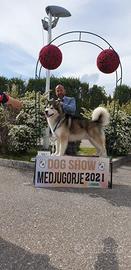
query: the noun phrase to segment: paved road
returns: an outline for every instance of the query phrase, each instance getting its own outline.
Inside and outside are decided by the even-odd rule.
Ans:
[[[0,270],[99,270],[131,270],[131,171],[130,162],[114,172],[114,185],[112,190],[105,190],[91,189],[85,190],[61,189],[36,189],[32,184],[33,173],[9,168],[0,167]]]

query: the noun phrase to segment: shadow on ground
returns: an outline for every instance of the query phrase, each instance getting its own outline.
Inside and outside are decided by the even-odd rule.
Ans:
[[[51,266],[49,257],[46,255],[37,254],[33,254],[18,246],[9,242],[5,241],[4,239],[0,238],[0,269],[5,270],[29,270],[57,270],[59,269],[52,266]]]
[[[104,245],[103,250],[102,252],[98,254],[97,261],[95,262],[94,269],[97,270],[119,270],[119,266],[117,256],[117,250],[118,246],[116,242],[112,237],[109,237],[103,240]]]
[[[88,189],[80,188],[48,188],[51,190],[59,192],[64,192],[69,193],[67,192],[73,193],[77,193],[86,194],[91,197],[96,198],[102,197],[103,198],[108,201],[108,202],[114,206],[118,207],[122,206],[127,207],[131,207],[131,185],[126,184],[125,185],[123,180],[125,176],[126,178],[126,171],[128,171],[128,166],[130,169],[130,163],[125,165],[127,166],[125,167],[121,167],[124,173],[123,177],[122,174],[120,177],[120,172],[117,176],[117,168],[114,168],[115,178],[118,179],[118,184],[116,179],[114,184],[112,189],[86,188]],[[121,176],[121,180],[120,182],[120,178]]]
[[[131,186],[125,185],[121,185],[117,184],[119,185],[113,185],[113,189],[100,189],[94,188],[96,189],[91,188],[87,189],[83,189],[63,188],[48,188],[51,190],[59,192],[65,192],[86,194],[91,197],[93,198],[97,198],[101,197],[108,201],[108,202],[114,206],[118,207],[122,206],[127,207],[131,207]]]

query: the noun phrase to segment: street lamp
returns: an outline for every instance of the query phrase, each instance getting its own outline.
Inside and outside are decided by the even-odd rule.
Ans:
[[[57,25],[59,18],[67,17],[71,16],[71,13],[66,9],[62,7],[58,6],[47,6],[45,9],[46,12],[48,16],[49,17],[45,17],[43,20],[42,18],[42,23],[44,30],[48,31],[48,38],[47,43],[49,44],[51,42],[52,36],[52,29]],[[50,89],[50,70],[46,70],[46,87],[45,91],[48,92]]]
[[[48,36],[47,43],[48,44],[51,42],[52,38],[52,29],[57,25],[59,18],[67,17],[71,16],[71,13],[69,11],[62,7],[56,6],[47,6],[45,9],[46,12],[48,16],[43,19],[42,18],[42,23],[43,29],[47,31],[48,32]],[[50,70],[46,69],[46,87],[45,92],[49,93],[48,94],[48,99],[49,99],[50,81]],[[44,137],[46,138],[45,143],[45,148],[48,149],[49,147],[49,139],[48,141],[49,135],[49,128],[46,128],[45,133],[46,136]]]

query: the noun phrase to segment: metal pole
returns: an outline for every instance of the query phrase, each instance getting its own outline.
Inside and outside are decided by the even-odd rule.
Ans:
[[[47,38],[48,45],[51,41],[52,37],[52,30],[51,32],[52,28],[52,16],[50,12],[49,14],[48,29],[48,40]],[[47,93],[50,89],[50,70],[46,70],[46,91]],[[49,99],[49,94],[48,97]]]
[[[52,30],[51,32],[52,28],[52,17],[51,13],[49,13],[48,28],[48,34],[47,43],[48,45],[51,41],[52,37]],[[45,92],[49,92],[48,93],[47,97],[49,101],[50,98],[50,93],[49,95],[50,85],[50,70],[46,70],[46,87]],[[48,126],[45,130],[45,136],[44,145],[45,149],[49,149],[49,129]]]

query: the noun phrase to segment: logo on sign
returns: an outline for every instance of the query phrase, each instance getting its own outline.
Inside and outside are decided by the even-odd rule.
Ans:
[[[98,165],[98,170],[103,171],[104,171],[105,167],[105,163],[103,162],[99,162]]]
[[[46,160],[40,160],[39,166],[42,168],[45,168],[46,166]]]

